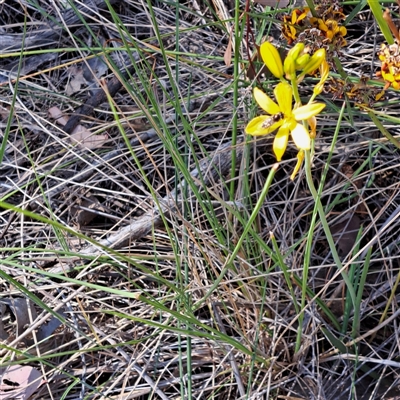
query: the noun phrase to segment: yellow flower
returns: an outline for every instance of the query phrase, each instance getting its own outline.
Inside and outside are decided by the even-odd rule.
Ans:
[[[329,4],[333,2],[318,0],[315,9],[315,16],[312,16],[308,8],[302,9],[294,9],[290,15],[283,16],[282,29],[282,33],[289,45],[296,41],[311,45],[313,49],[326,47],[327,43],[333,46],[337,52],[340,48],[346,45],[345,37],[347,33],[346,27],[342,26],[341,21],[345,20],[345,16],[338,4]],[[334,3],[338,3],[336,0]]]
[[[256,101],[262,109],[270,115],[265,115],[256,117],[249,122],[245,129],[246,133],[253,136],[266,135],[273,132],[278,129],[273,145],[273,150],[278,161],[280,161],[286,149],[290,133],[295,144],[299,150],[309,150],[311,146],[311,139],[308,131],[299,121],[307,120],[315,116],[321,112],[326,105],[322,103],[313,103],[293,109],[292,107],[293,97],[292,87],[287,83],[281,81],[274,90],[274,93],[277,103],[259,89],[255,88],[253,93]]]
[[[380,74],[386,82],[385,90],[390,86],[396,89],[400,89],[400,48],[399,44],[395,43],[391,45],[382,44],[379,52],[378,53],[379,58],[382,63]]]
[[[330,42],[337,40],[341,42],[341,46],[346,46],[346,41],[344,37],[347,33],[347,29],[343,26],[338,24],[338,21],[341,17],[342,13],[334,19],[316,18],[310,18],[311,24],[319,29]]]
[[[297,38],[298,32],[303,24],[302,22],[306,19],[308,14],[310,10],[311,9],[307,8],[302,9],[294,9],[290,16],[283,16],[282,31],[283,36],[288,40],[288,44],[292,44]]]

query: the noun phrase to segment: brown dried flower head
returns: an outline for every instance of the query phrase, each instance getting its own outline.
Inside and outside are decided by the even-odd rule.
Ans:
[[[292,13],[283,17],[282,28],[282,33],[290,45],[296,41],[303,43],[310,48],[311,52],[314,52],[320,48],[326,48],[328,61],[334,56],[338,55],[342,47],[346,46],[347,43],[344,37],[347,35],[347,29],[341,23],[345,18],[342,9],[337,1],[331,1],[321,0],[315,1],[317,17],[312,16],[309,8],[294,9]]]

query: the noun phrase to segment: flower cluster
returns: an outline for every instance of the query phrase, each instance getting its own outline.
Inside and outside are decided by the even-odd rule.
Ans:
[[[328,42],[338,47],[343,47],[347,45],[347,41],[343,38],[347,35],[347,31],[346,26],[340,25],[340,21],[344,20],[345,16],[341,10],[335,10],[330,7],[323,17],[311,17],[310,22],[312,26],[319,29]]]
[[[395,89],[400,89],[400,32],[391,17],[389,9],[386,9],[382,16],[384,22],[390,30],[394,38],[394,43],[389,45],[382,42],[380,49],[377,54],[382,64],[381,69],[377,74],[383,78],[385,82],[384,90],[388,89],[391,85]]]
[[[395,43],[391,45],[382,44],[378,56],[381,62],[382,62],[380,74],[385,81],[386,82],[385,89],[391,86],[396,89],[400,89],[400,47],[398,43]]]
[[[332,94],[332,100],[347,98],[360,108],[369,107],[371,108],[384,97],[385,91],[381,87],[370,85],[369,82],[370,78],[367,76],[363,76],[358,81],[354,82],[350,80],[345,80],[338,78],[331,77],[327,82],[324,88],[324,92]]]
[[[291,15],[283,15],[282,32],[283,36],[285,37],[289,45],[293,43],[297,38],[299,33],[306,29],[307,25],[307,21],[310,10],[309,8],[305,8],[301,9],[294,9]]]
[[[316,0],[315,16],[311,15],[310,8],[294,9],[291,14],[283,17],[282,30],[282,34],[286,39],[288,43],[299,42],[303,43],[313,51],[324,47],[328,52],[328,59],[333,55],[339,54],[342,47],[346,46],[347,42],[344,38],[347,34],[347,30],[341,23],[345,18],[341,8],[337,1]]]
[[[249,122],[245,129],[246,133],[253,136],[266,135],[277,130],[273,145],[273,151],[279,162],[286,150],[290,135],[299,151],[297,166],[293,177],[299,168],[303,158],[303,151],[311,149],[311,138],[315,137],[316,121],[315,116],[324,109],[325,103],[314,103],[314,98],[322,92],[323,86],[329,74],[329,68],[325,58],[326,56],[325,49],[320,49],[312,55],[308,54],[304,44],[299,43],[291,49],[283,62],[276,47],[267,41],[260,46],[261,57],[272,74],[280,80],[274,90],[275,101],[257,87],[253,91],[254,97],[258,105],[268,114],[255,117]],[[307,105],[301,105],[298,93],[298,85],[306,74],[314,73],[318,68],[321,76],[320,80],[314,88],[313,95]],[[293,107],[293,97],[296,101]],[[311,137],[308,128],[311,127]]]

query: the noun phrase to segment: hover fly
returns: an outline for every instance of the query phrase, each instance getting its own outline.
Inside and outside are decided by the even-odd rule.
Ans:
[[[263,122],[261,127],[264,129],[268,129],[269,128],[274,124],[280,121],[284,118],[284,114],[281,112],[278,113],[273,115],[268,118]]]

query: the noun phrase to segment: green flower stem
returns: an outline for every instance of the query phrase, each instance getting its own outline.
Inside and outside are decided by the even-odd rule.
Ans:
[[[234,57],[233,61],[234,71],[233,94],[233,109],[238,111],[239,99],[239,84],[240,66],[239,62],[240,56],[240,45],[242,40],[241,33],[242,31],[240,25],[240,13],[241,15],[239,0],[235,0],[234,34],[234,40],[233,45]],[[231,201],[235,200],[234,199],[235,187],[235,178],[237,162],[236,159],[236,149],[238,125],[238,113],[234,111],[232,119],[232,141],[231,164],[231,177],[232,177],[229,189],[229,196]]]
[[[305,167],[307,183],[311,193],[314,199],[320,220],[327,238],[330,249],[335,262],[339,270],[346,285],[354,307],[356,303],[356,295],[354,289],[350,280],[347,274],[344,270],[340,259],[336,249],[335,244],[326,219],[323,207],[320,200],[320,196],[317,192],[314,185],[311,170],[311,158],[310,151],[305,151]],[[305,290],[304,292],[304,300],[305,298]],[[304,305],[302,302],[302,308]]]
[[[313,103],[315,99],[317,96],[317,94],[313,93],[311,97],[308,102],[308,104],[309,104]]]
[[[260,210],[264,204],[264,202],[279,165],[279,163],[275,163],[272,167],[270,171],[261,193],[253,210],[243,230],[243,232],[230,256],[227,259],[220,274],[203,298],[201,299],[195,304],[193,309],[196,309],[197,305],[203,303],[214,291],[218,286],[224,277],[227,271],[232,268],[234,259],[235,259],[241,248],[244,240],[247,236],[249,231],[255,220]]]
[[[355,339],[360,335],[360,312],[361,314],[360,306],[362,301],[362,297],[367,277],[369,270],[372,251],[372,246],[368,249],[362,269],[361,277],[358,284],[357,293],[357,306],[354,310],[353,324],[352,329],[352,338]],[[383,322],[384,318],[390,304],[392,304],[393,297],[391,295],[388,300],[387,305],[379,323]],[[400,273],[397,278],[396,283],[393,288],[396,289],[400,280]]]
[[[302,105],[301,104],[301,101],[299,93],[298,88],[297,78],[295,76],[294,79],[291,79],[291,87],[292,85],[293,95],[295,100],[295,104],[298,106]]]
[[[352,302],[353,310],[356,306],[356,294],[349,277],[344,270],[336,249],[335,244],[326,219],[324,210],[320,200],[323,186],[323,182],[321,183],[319,192],[315,189],[311,169],[311,155],[310,150],[305,150],[305,170],[307,183],[314,200],[315,204],[312,221],[309,227],[304,259],[303,268],[301,310],[304,310],[305,307],[308,279],[308,274],[311,257],[311,253],[313,241],[314,229],[316,222],[317,213],[318,214],[326,236],[328,241],[329,246],[335,262],[347,287],[348,292]],[[295,352],[299,351],[302,341],[302,328],[304,317],[304,311],[299,314],[299,326],[296,339]],[[332,149],[336,142],[345,107],[343,106],[339,118],[334,136],[332,140]]]
[[[317,213],[313,211],[313,216],[309,227],[308,232],[305,250],[303,265],[301,288],[302,295],[301,298],[301,311],[298,318],[298,327],[295,348],[296,354],[300,349],[302,342],[303,323],[304,317],[304,311],[306,300],[309,267],[310,265],[314,232],[315,227],[317,218]],[[316,206],[318,198],[317,193],[313,185],[311,173],[310,160],[311,159],[309,151],[305,151],[306,162],[305,166],[307,178],[307,182],[309,182],[309,176],[308,171],[310,171],[311,180],[312,188],[309,186],[312,193]],[[313,187],[314,193],[312,190]]]

